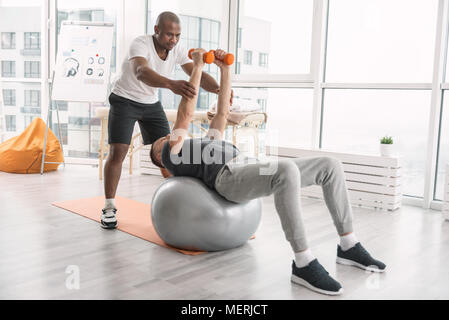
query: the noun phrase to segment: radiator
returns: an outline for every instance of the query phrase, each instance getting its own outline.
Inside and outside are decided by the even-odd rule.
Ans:
[[[445,182],[444,189],[444,193],[443,212],[444,216],[446,220],[449,220],[449,162],[446,166]]]
[[[402,197],[401,183],[402,179],[402,159],[399,157],[384,157],[380,156],[333,152],[320,149],[319,150],[288,148],[282,148],[282,154],[288,157],[310,157],[323,156],[332,157],[340,160],[342,164],[345,174],[345,178],[351,205],[391,211],[393,211],[401,207]],[[314,185],[301,189],[302,196],[314,198],[323,199],[322,186]],[[271,147],[267,147],[268,154]]]

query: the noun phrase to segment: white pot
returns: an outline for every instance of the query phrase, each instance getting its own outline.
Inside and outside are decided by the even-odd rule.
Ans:
[[[380,148],[381,156],[390,157],[392,157],[394,149],[393,148],[393,144],[380,144]]]

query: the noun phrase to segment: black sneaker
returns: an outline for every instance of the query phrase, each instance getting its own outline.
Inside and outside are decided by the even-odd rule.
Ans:
[[[105,229],[115,229],[117,226],[117,222],[116,215],[117,209],[115,208],[109,208],[107,209],[102,209],[101,220],[101,227]]]
[[[374,272],[384,272],[386,268],[385,264],[373,258],[372,257],[361,244],[359,241],[355,246],[345,251],[344,252],[338,244],[337,251],[337,258],[336,262],[340,264],[347,265],[355,266],[360,268],[366,270]]]
[[[320,263],[319,263],[317,259],[313,259],[307,266],[300,268],[296,267],[295,261],[293,261],[292,266],[292,272],[291,281],[295,283],[306,287],[314,291],[322,294],[333,295],[339,295],[343,293],[343,289],[340,284],[340,283],[333,279]]]

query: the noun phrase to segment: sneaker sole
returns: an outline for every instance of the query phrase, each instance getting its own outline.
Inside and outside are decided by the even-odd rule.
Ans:
[[[380,269],[376,267],[366,266],[363,265],[352,260],[347,259],[339,257],[337,257],[336,262],[339,264],[351,266],[354,266],[364,270],[374,272],[381,273],[385,272],[386,269]]]
[[[117,228],[117,224],[114,226],[108,226],[104,224],[101,222],[100,224],[103,229],[115,229]]]
[[[343,288],[340,288],[340,290],[336,292],[334,291],[328,291],[315,287],[303,279],[293,274],[292,273],[291,280],[293,283],[301,285],[311,290],[322,294],[329,295],[340,295],[344,292]]]

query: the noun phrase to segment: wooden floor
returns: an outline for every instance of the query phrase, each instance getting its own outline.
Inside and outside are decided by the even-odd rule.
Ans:
[[[98,179],[97,167],[68,165],[65,169],[43,175],[19,175],[0,173],[0,299],[305,299],[449,299],[449,222],[445,222],[441,212],[406,206],[392,213],[354,207],[354,225],[357,236],[373,256],[386,262],[388,270],[383,274],[372,274],[353,267],[336,265],[335,261],[338,238],[324,202],[312,199],[303,199],[304,221],[312,251],[329,273],[340,281],[345,291],[341,297],[330,297],[317,294],[290,282],[292,252],[284,236],[271,197],[264,199],[262,221],[255,239],[240,247],[229,251],[190,256],[167,249],[119,231],[104,230],[94,221],[52,206],[51,202],[104,195],[102,184]],[[118,195],[147,203],[163,178],[136,174],[130,176],[124,170],[119,187]],[[69,290],[66,285],[68,266],[76,266],[80,272],[80,288]]]

